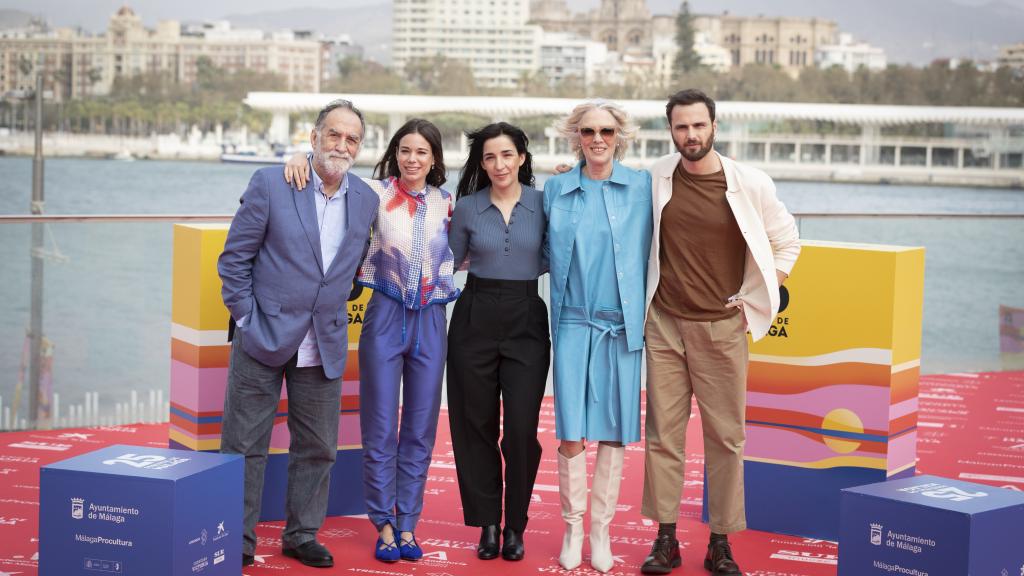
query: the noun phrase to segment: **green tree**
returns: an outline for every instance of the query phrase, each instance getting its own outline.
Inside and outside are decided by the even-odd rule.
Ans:
[[[676,18],[676,32],[675,37],[677,46],[677,50],[674,62],[674,70],[676,74],[688,73],[701,67],[701,60],[695,49],[695,35],[693,23],[693,17],[690,11],[688,0],[684,0]]]
[[[325,92],[343,93],[380,94],[400,94],[406,92],[405,81],[392,70],[374,61],[364,61],[351,57],[339,62],[339,69],[340,77],[331,80],[322,87]]]
[[[431,57],[411,59],[405,66],[405,76],[411,87],[416,91],[423,94],[440,95],[462,95],[471,96],[479,93],[472,71],[468,65],[460,60],[448,58],[440,54],[436,54]]]

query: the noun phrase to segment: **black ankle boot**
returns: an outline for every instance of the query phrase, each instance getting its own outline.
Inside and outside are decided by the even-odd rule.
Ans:
[[[477,555],[479,559],[487,560],[496,558],[500,554],[499,535],[500,531],[498,525],[489,525],[482,527],[480,540],[477,550]]]
[[[525,552],[522,534],[506,526],[503,532],[503,544],[501,552],[503,559],[511,561],[517,561],[523,559]]]

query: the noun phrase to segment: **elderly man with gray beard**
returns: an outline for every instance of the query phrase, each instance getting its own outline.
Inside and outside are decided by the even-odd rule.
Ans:
[[[337,452],[341,378],[347,354],[347,302],[354,276],[368,246],[370,227],[377,213],[379,197],[361,180],[349,171],[360,148],[364,132],[363,114],[348,101],[336,100],[321,110],[309,137],[314,151],[310,161],[313,176],[305,188],[296,192],[283,180],[283,166],[262,168],[253,175],[229,230],[225,246],[218,263],[223,299],[237,327],[233,336],[224,409],[221,452],[245,455],[245,479],[242,565],[253,565],[256,548],[255,526],[259,518],[265,466],[283,378],[288,391],[288,428],[291,436],[285,509],[287,517],[282,537],[282,553],[312,567],[333,567],[333,556],[315,537],[326,516],[331,471]]]

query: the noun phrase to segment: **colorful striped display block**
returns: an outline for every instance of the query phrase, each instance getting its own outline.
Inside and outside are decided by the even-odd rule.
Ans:
[[[924,248],[805,241],[799,260],[784,289],[782,309],[767,337],[751,346],[746,414],[745,481],[748,526],[755,529],[833,540],[838,537],[840,489],[913,474],[916,461],[916,438],[923,296]]]
[[[226,337],[229,315],[221,300],[221,283],[217,272],[216,263],[225,243],[228,227],[220,224],[176,224],[174,230],[171,360],[170,446],[198,451],[219,451],[230,347]],[[332,515],[364,514],[361,475],[351,471],[361,469],[362,459],[359,419],[359,395],[358,342],[363,312],[370,295],[370,290],[364,290],[357,298],[349,302],[349,351],[342,383],[338,454],[332,477],[332,490],[328,513]],[[283,520],[287,467],[287,454],[290,438],[287,427],[288,397],[283,387],[272,435],[263,499],[262,520]]]

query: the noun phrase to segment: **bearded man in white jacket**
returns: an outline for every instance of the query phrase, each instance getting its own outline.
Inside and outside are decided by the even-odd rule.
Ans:
[[[647,385],[645,479],[642,514],[660,523],[658,535],[641,569],[644,574],[666,574],[682,563],[675,531],[684,476],[686,428],[694,394],[702,414],[709,516],[710,538],[704,566],[716,576],[742,574],[734,558],[726,535],[745,529],[743,459],[746,383],[748,356],[748,330],[755,342],[766,334],[780,306],[780,288],[798,257],[800,246],[795,220],[778,199],[773,181],[763,172],[720,155],[713,148],[717,127],[714,101],[699,90],[684,90],[672,96],[665,107],[677,153],[662,158],[652,167],[653,235],[648,270],[645,336],[648,372]]]

